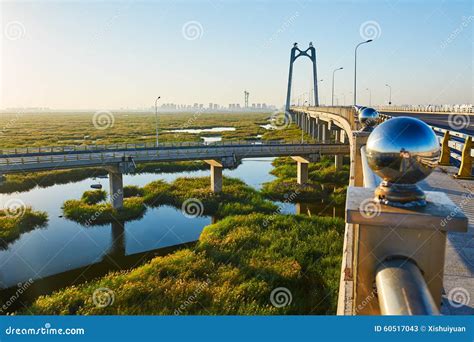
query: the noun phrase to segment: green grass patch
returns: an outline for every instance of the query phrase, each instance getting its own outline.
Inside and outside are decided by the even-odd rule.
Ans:
[[[276,205],[265,199],[262,194],[238,179],[223,177],[223,192],[214,194],[210,189],[210,177],[200,177],[198,178],[179,178],[170,184],[161,180],[154,181],[141,188],[134,186],[124,186],[124,206],[120,209],[113,209],[109,203],[102,203],[106,197],[105,191],[99,190],[85,192],[80,200],[68,200],[63,205],[63,212],[65,217],[85,225],[104,224],[114,220],[125,221],[140,218],[146,210],[146,206],[155,207],[162,205],[170,205],[180,208],[188,200],[199,201],[202,205],[202,215],[212,215],[220,218],[231,215],[246,214],[255,212],[266,213],[273,213],[278,209]]]
[[[87,226],[99,225],[116,221],[128,221],[141,218],[146,211],[146,207],[143,202],[143,199],[138,197],[133,197],[129,198],[124,198],[123,207],[119,209],[114,209],[110,203],[103,203],[89,204],[81,200],[69,200],[63,203],[63,213],[66,218]]]
[[[105,200],[107,196],[107,193],[103,190],[90,190],[84,192],[80,200],[87,204],[91,205],[96,204]]]
[[[0,243],[4,245],[18,238],[22,233],[30,231],[36,228],[44,226],[47,223],[48,217],[46,212],[32,210],[29,206],[25,208],[21,208],[18,212],[12,213],[8,212],[8,210],[0,210]]]
[[[275,200],[295,202],[328,201],[332,201],[336,204],[343,204],[345,200],[345,190],[347,186],[349,178],[349,167],[345,164],[341,170],[336,171],[332,158],[326,157],[322,157],[319,162],[309,164],[308,174],[309,178],[307,183],[303,185],[297,184],[297,163],[289,157],[283,157],[274,159],[272,164],[274,168],[270,173],[277,177],[275,180],[263,184],[261,192],[268,198]]]

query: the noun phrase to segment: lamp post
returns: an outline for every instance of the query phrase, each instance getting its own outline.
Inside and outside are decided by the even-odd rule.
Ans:
[[[371,106],[371,89],[367,88],[366,89],[369,93],[369,106]]]
[[[156,136],[156,147],[158,147],[159,142],[158,123],[157,106],[158,100],[162,97],[158,96],[155,101],[155,118]]]
[[[389,100],[388,104],[391,105],[391,99],[392,87],[390,85],[386,84],[384,85],[389,88]]]
[[[340,67],[338,68],[337,68],[333,70],[332,81],[332,100],[331,105],[334,106],[334,90],[335,72],[339,70],[342,70],[343,68],[344,67]]]
[[[357,80],[357,50],[360,45],[372,42],[372,39],[370,39],[356,45],[354,55],[354,103],[352,104],[356,105],[357,98],[356,94]]]

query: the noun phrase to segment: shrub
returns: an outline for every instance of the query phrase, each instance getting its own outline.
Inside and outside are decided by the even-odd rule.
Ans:
[[[20,236],[24,232],[30,231],[36,228],[41,227],[45,225],[48,219],[47,213],[40,211],[34,211],[29,207],[23,209],[23,211],[17,215],[13,215],[9,214],[6,210],[0,210],[0,241],[3,245],[7,243],[12,241]]]
[[[92,205],[92,204],[96,204],[105,200],[107,196],[106,192],[103,190],[90,190],[84,192],[81,199],[84,203]]]

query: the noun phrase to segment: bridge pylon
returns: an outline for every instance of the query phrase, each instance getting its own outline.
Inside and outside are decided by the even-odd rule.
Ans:
[[[316,51],[311,41],[308,48],[304,51],[299,49],[297,43],[294,43],[292,50],[291,48],[290,59],[289,72],[287,92],[286,106],[285,108],[287,113],[289,112],[291,99],[291,91],[293,71],[293,64],[298,57],[304,56],[309,57],[312,63],[313,77],[313,81],[314,87],[313,85],[314,97],[314,105],[319,106],[318,90],[317,86],[317,78],[316,55]]]

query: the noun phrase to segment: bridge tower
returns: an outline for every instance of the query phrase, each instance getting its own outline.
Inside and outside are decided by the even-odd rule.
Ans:
[[[319,106],[317,82],[316,54],[315,49],[311,41],[308,48],[303,51],[299,49],[297,43],[294,43],[292,50],[291,48],[290,61],[287,94],[286,105],[285,109],[288,114],[290,107],[291,95],[291,91],[293,71],[293,64],[297,58],[301,56],[305,56],[309,58],[312,62],[313,76],[313,80],[314,88],[313,86],[314,96],[314,105]]]

